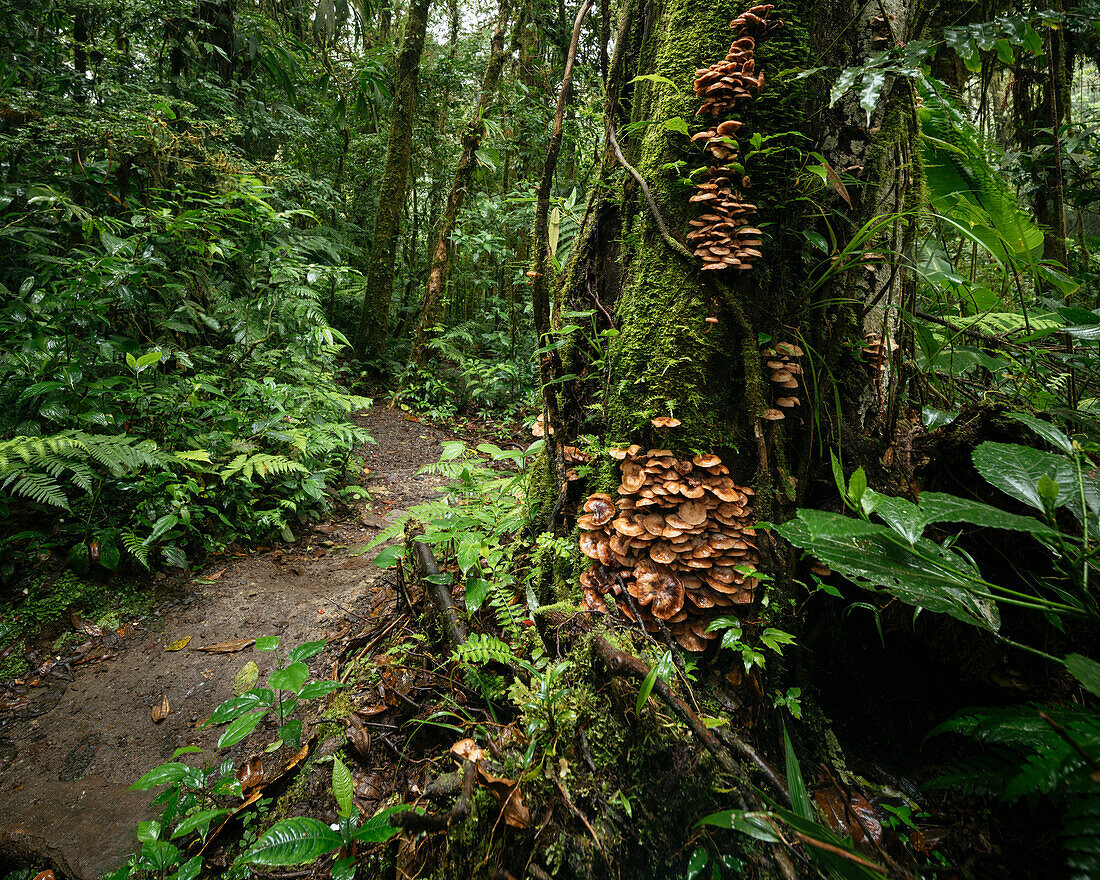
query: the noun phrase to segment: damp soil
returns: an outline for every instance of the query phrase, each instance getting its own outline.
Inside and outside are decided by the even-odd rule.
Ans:
[[[399,598],[389,575],[372,565],[373,553],[358,552],[406,509],[435,496],[440,477],[417,473],[424,465],[437,460],[448,434],[403,412],[379,406],[355,418],[376,440],[357,452],[365,467],[360,480],[371,497],[345,505],[326,521],[303,529],[293,544],[215,557],[203,570],[185,579],[157,582],[157,602],[152,613],[117,632],[106,630],[76,661],[59,663],[7,690],[9,710],[0,712],[0,864],[48,866],[65,876],[85,880],[100,877],[134,849],[136,823],[150,817],[152,793],[129,791],[129,786],[149,769],[170,759],[175,749],[188,745],[211,746],[213,734],[199,726],[231,694],[235,677],[250,660],[258,664],[261,678],[272,667],[273,655],[250,647],[231,653],[208,653],[201,648],[274,635],[287,647],[325,637],[331,644],[310,664],[314,673],[324,676],[342,646],[396,611]],[[156,723],[151,712],[166,697],[171,711]],[[243,743],[230,756],[245,757]],[[188,637],[185,648],[167,650]]]

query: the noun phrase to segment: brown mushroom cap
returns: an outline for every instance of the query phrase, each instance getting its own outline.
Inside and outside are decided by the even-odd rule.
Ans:
[[[585,589],[582,594],[582,609],[587,612],[608,614],[608,609],[606,604],[602,597],[595,591],[591,589]]]
[[[637,519],[625,516],[620,516],[613,521],[612,525],[616,532],[622,535],[630,537],[637,537],[643,535],[646,531],[644,525]]]
[[[663,620],[668,620],[680,611],[684,603],[684,589],[682,581],[668,569],[650,566],[637,577],[631,593],[641,604],[649,606],[649,610],[654,616]],[[635,569],[636,573],[641,565]]]
[[[693,457],[692,461],[695,466],[706,469],[714,468],[721,464],[721,460],[717,455],[709,454],[698,454]]]
[[[677,512],[680,519],[693,526],[701,525],[706,520],[707,510],[705,506],[697,501],[688,501],[680,505]]]
[[[616,512],[615,505],[609,495],[600,493],[589,496],[585,503],[583,508],[597,527],[602,527],[612,520]],[[581,528],[588,528],[586,525]]]
[[[783,413],[779,410],[773,409],[769,409],[765,412],[764,417],[767,420],[774,421],[783,420],[785,417]]]

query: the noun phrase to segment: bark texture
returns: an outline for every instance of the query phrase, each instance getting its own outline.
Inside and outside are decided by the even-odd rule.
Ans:
[[[737,135],[741,162],[752,181],[744,196],[759,207],[754,225],[765,230],[763,254],[751,272],[707,272],[679,246],[700,210],[688,201],[694,191],[688,176],[712,162],[668,120],[684,119],[692,132],[718,121],[694,116],[701,102],[691,91],[696,71],[724,57],[733,38],[729,19],[752,4],[718,10],[703,0],[627,1],[609,73],[607,119],[623,151],[623,164],[608,150],[602,176],[569,262],[553,289],[550,332],[561,327],[561,310],[593,310],[595,331],[617,330],[610,340],[574,332],[544,386],[548,413],[555,428],[552,449],[536,468],[533,487],[542,524],[565,532],[564,518],[588,492],[614,492],[619,480],[617,462],[600,456],[589,479],[564,483],[559,450],[582,436],[596,436],[609,445],[636,443],[680,452],[703,451],[721,454],[737,483],[754,486],[758,518],[782,520],[808,483],[821,435],[880,432],[893,392],[878,394],[883,378],[858,357],[866,324],[881,333],[883,316],[909,293],[898,265],[913,228],[891,223],[866,247],[893,254],[868,271],[859,265],[840,271],[808,247],[803,233],[826,211],[841,248],[871,216],[912,208],[921,188],[920,163],[909,148],[916,130],[913,96],[906,83],[888,83],[870,126],[855,102],[827,110],[828,81],[798,80],[797,70],[828,62],[839,67],[862,63],[869,55],[871,32],[864,24],[877,12],[853,2],[785,4],[774,12],[786,26],[756,43],[756,69],[766,74],[762,93],[729,116],[745,123]],[[797,393],[801,403],[780,422],[765,420],[776,396],[766,374],[760,346],[768,341],[791,341],[807,351],[806,374]],[[826,150],[840,169],[859,163],[870,170],[851,205],[801,171],[811,149]],[[922,26],[919,4],[898,0],[889,6],[902,39],[913,38]],[[680,427],[661,431],[651,426],[652,417],[669,415],[681,421]],[[649,195],[619,166],[626,163],[647,183]],[[841,402],[840,414],[831,406],[835,391]],[[766,535],[760,547],[768,568]]]
[[[397,61],[385,169],[380,184],[367,269],[367,280],[355,345],[356,351],[361,355],[383,346],[387,331],[392,295],[397,244],[401,226],[413,148],[412,131],[417,98],[420,63],[425,39],[430,0],[414,0],[409,7],[402,48]]]

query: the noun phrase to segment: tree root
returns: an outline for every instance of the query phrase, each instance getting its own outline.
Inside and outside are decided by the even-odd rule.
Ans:
[[[452,808],[447,813],[417,813],[411,810],[398,813],[390,817],[391,824],[409,831],[419,832],[424,831],[428,832],[445,830],[454,824],[469,818],[475,786],[475,768],[472,762],[464,760],[461,791]]]

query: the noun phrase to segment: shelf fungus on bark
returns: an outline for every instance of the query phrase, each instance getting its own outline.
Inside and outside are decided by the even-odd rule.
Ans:
[[[800,405],[798,390],[800,385],[799,378],[803,372],[799,359],[805,354],[802,349],[793,343],[779,342],[773,346],[764,348],[761,352],[769,378],[776,395],[775,403],[778,408],[769,409],[765,415],[768,420],[781,420],[786,417],[783,411]]]
[[[871,19],[870,24],[872,31],[871,46],[872,50],[879,51],[887,49],[892,43],[891,32],[887,18],[880,12]],[[890,19],[894,19],[891,14]]]
[[[884,372],[889,364],[891,353],[898,349],[898,343],[892,338],[885,340],[879,335],[869,330],[864,336],[866,348],[865,355],[870,367],[879,372]]]
[[[738,158],[736,135],[743,124],[740,120],[728,119],[691,137],[716,163],[707,170],[707,180],[697,186],[691,202],[700,204],[705,212],[690,224],[696,228],[687,237],[706,270],[734,269],[747,272],[761,256],[761,230],[750,227],[757,207],[747,202],[731,181],[736,179],[741,189],[748,189],[752,182],[743,169],[730,167]],[[764,86],[764,73],[756,70],[754,53],[757,39],[782,25],[782,21],[768,21],[773,5],[767,4],[753,7],[730,23],[739,34],[724,59],[696,72],[694,91],[703,101],[696,115],[722,116],[734,111],[742,104],[755,98]]]
[[[630,605],[620,593],[626,588],[647,631],[657,631],[660,619],[685,650],[701,651],[716,634],[706,632],[711,619],[727,609],[752,602],[756,580],[752,575],[758,560],[751,506],[752,489],[736,485],[719,456],[704,453],[685,460],[664,449],[644,450],[637,446],[609,450],[620,463],[622,479],[617,500],[604,493],[588,496],[579,519],[581,551],[594,561],[581,577],[586,610],[598,610],[596,600],[609,594],[621,597],[617,606],[633,619]]]
[[[546,432],[544,422],[544,416],[540,413],[531,427],[531,432],[534,437],[544,437]],[[552,436],[554,432],[553,427],[550,426],[549,432]]]

